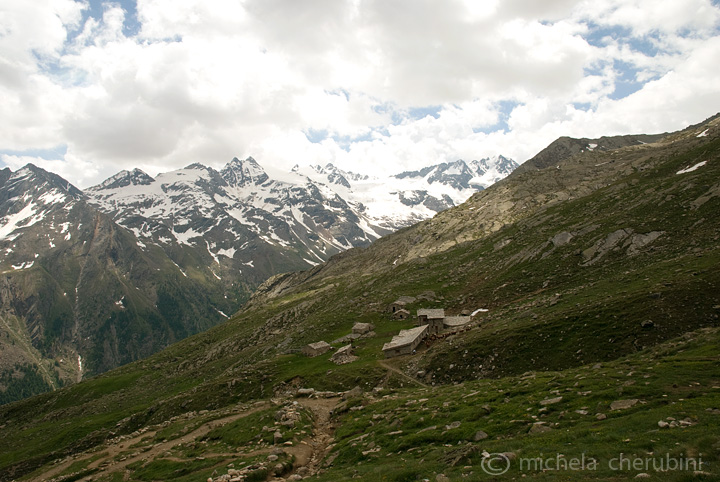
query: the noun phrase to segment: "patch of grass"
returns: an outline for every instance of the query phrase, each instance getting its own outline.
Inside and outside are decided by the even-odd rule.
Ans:
[[[222,462],[226,459],[214,458],[196,459],[181,462],[163,459],[153,460],[144,464],[140,463],[127,467],[132,471],[132,478],[136,480],[148,482],[163,480],[171,480],[181,482],[188,482],[207,479],[201,479],[200,473],[206,474],[208,469]]]

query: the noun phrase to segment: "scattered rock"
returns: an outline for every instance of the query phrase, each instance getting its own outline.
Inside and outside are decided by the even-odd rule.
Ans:
[[[282,432],[278,431],[275,431],[273,438],[275,444],[278,444],[282,442],[283,440],[283,436]]]
[[[596,414],[596,420],[601,421],[607,419],[607,415],[606,415],[603,413],[600,413]]]
[[[655,231],[645,234],[633,234],[630,240],[628,249],[627,250],[627,255],[632,256],[637,255],[641,248],[653,242],[665,233],[662,231]]]
[[[479,441],[487,439],[489,437],[487,433],[481,430],[480,430],[476,432],[473,438],[474,441]]]
[[[529,434],[537,434],[544,433],[552,431],[552,428],[545,425],[545,422],[535,422],[532,426],[529,431]]]
[[[553,398],[543,400],[539,402],[539,404],[544,406],[553,404],[561,402],[563,398],[564,397],[561,396]]]
[[[363,389],[358,386],[357,386],[352,389],[348,391],[343,394],[342,398],[346,400],[352,398],[361,397],[363,394]]]
[[[573,234],[568,232],[562,232],[557,234],[550,240],[556,248],[564,245],[570,242],[573,237]]]
[[[450,482],[450,478],[449,478],[443,474],[438,474],[436,477],[436,482]]]
[[[651,320],[646,320],[642,322],[641,323],[641,327],[644,328],[651,328],[655,326],[654,322]]]
[[[651,478],[650,474],[646,473],[640,473],[636,475],[635,478],[642,479]]]
[[[298,397],[308,397],[312,396],[315,392],[316,391],[312,388],[299,388],[296,393],[297,398]]]
[[[667,428],[671,425],[670,424],[664,421],[659,421],[658,424],[659,427],[662,428]]]
[[[459,421],[455,421],[450,424],[445,426],[446,431],[447,430],[450,430],[458,428],[461,426],[461,422]]]
[[[417,432],[417,433],[421,433],[426,431],[435,430],[437,429],[437,426],[433,425],[422,429]]]
[[[611,403],[610,408],[612,410],[618,410],[627,409],[632,407],[638,403],[639,399],[629,399],[625,400],[618,400]]]

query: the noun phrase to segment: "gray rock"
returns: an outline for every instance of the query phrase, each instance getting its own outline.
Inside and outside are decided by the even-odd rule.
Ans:
[[[641,248],[653,242],[665,233],[662,231],[655,231],[645,234],[633,234],[630,241],[630,246],[628,247],[627,254],[631,256],[637,255]]]
[[[297,396],[300,397],[308,397],[314,394],[315,390],[312,388],[301,388],[297,390]]]
[[[537,434],[546,433],[552,431],[552,428],[545,425],[545,422],[537,422],[532,425],[532,426],[529,431],[529,434]]]
[[[436,477],[436,482],[450,482],[450,478],[449,478],[443,474],[438,474]]]
[[[596,416],[596,419],[600,421],[607,419],[607,415],[606,415],[602,413],[598,413]]]
[[[573,237],[573,234],[568,232],[562,232],[557,234],[550,240],[556,248],[564,245],[570,242]]]
[[[476,432],[473,438],[474,441],[480,441],[488,438],[489,437],[487,433],[481,430],[480,430]]]
[[[553,404],[561,402],[563,398],[564,397],[561,396],[553,398],[543,400],[539,402],[539,404],[544,406]]]
[[[612,402],[610,406],[610,410],[618,410],[627,409],[632,407],[638,403],[639,399],[629,399],[625,400],[620,400]]]
[[[358,386],[357,386],[352,389],[344,393],[342,397],[344,399],[348,399],[352,398],[361,397],[363,394],[363,390]]]

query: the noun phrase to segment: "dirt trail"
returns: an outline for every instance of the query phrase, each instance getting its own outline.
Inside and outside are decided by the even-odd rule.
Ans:
[[[320,469],[323,462],[331,450],[335,428],[331,420],[332,411],[339,404],[340,398],[304,398],[296,400],[301,406],[312,413],[313,419],[313,433],[312,437],[305,439],[295,446],[285,449],[296,458],[295,467],[296,472],[300,467],[305,467],[309,474],[314,474]]]

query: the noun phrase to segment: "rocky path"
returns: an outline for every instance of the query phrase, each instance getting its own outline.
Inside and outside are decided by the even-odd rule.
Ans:
[[[313,432],[312,437],[303,440],[297,445],[286,450],[295,457],[296,472],[303,467],[302,471],[311,474],[317,473],[325,459],[331,450],[335,428],[331,421],[332,410],[339,404],[339,398],[310,398],[298,399],[298,403],[313,415]]]

